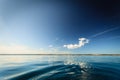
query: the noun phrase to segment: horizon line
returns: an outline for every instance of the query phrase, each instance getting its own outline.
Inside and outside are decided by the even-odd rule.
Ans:
[[[75,55],[82,56],[120,56],[120,54],[0,54],[1,55],[47,55],[51,56],[56,55],[56,56],[59,55],[64,55],[62,56],[66,55],[70,55],[75,56]]]

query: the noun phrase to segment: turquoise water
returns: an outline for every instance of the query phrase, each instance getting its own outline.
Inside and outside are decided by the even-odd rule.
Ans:
[[[64,56],[50,55],[52,56],[42,55],[1,55],[0,58],[0,80],[120,80],[120,56],[77,56],[72,56],[68,55]]]

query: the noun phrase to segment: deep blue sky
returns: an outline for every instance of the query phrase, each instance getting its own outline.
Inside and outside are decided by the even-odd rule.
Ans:
[[[118,0],[1,0],[0,3],[0,45],[9,45],[13,44],[18,45],[25,45],[31,48],[37,49],[42,48],[46,49],[47,50],[52,47],[58,49],[58,50],[69,51],[80,53],[120,53],[120,1]],[[80,48],[70,50],[63,47],[63,45],[68,44],[77,44],[78,42],[78,38],[86,38],[90,40],[89,43]]]

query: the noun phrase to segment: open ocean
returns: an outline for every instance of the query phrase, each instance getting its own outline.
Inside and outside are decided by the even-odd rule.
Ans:
[[[63,56],[57,55],[59,56],[55,55],[0,55],[0,80],[120,80],[120,56],[81,56],[75,55],[77,56],[69,55],[61,55]]]

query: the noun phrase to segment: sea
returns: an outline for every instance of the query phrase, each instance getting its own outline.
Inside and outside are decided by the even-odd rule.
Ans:
[[[120,80],[120,56],[96,56],[72,55],[0,55],[0,80]]]

